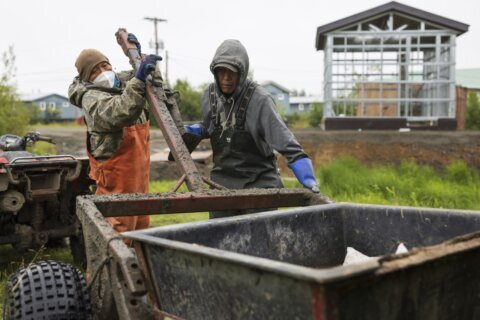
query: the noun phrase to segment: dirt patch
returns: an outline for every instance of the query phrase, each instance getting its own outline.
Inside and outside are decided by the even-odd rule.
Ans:
[[[175,162],[165,161],[152,161],[150,171],[150,180],[178,180],[182,175],[181,171]],[[197,168],[202,176],[208,177],[210,176],[211,164],[209,163],[206,164],[201,162],[196,162]]]
[[[315,165],[329,162],[343,156],[351,156],[368,165],[373,164],[397,164],[406,159],[414,159],[420,164],[425,164],[440,169],[457,160],[461,160],[470,166],[480,170],[480,132],[454,131],[413,131],[409,132],[387,131],[325,131],[313,129],[305,129],[301,130],[292,130]],[[41,130],[42,134],[53,137],[57,144],[57,148],[60,153],[85,156],[85,130],[81,128],[49,128]],[[153,180],[162,179],[177,179],[181,176],[180,172],[174,162],[152,161],[151,177]],[[160,130],[151,130],[151,137],[152,154],[163,151],[167,146]],[[284,158],[279,156],[279,168],[284,176],[293,176]],[[208,162],[197,162],[198,168],[202,175],[208,176],[211,166]],[[204,140],[199,147],[203,149],[209,148],[209,142]]]

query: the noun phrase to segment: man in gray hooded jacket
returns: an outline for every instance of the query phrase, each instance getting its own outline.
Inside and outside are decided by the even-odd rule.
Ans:
[[[213,168],[211,174],[212,180],[230,189],[263,188],[279,188],[283,187],[277,168],[274,150],[285,156],[290,167],[301,184],[314,192],[319,192],[311,161],[280,117],[271,96],[261,87],[247,78],[249,67],[249,60],[247,52],[243,45],[237,40],[226,40],[218,48],[210,65],[210,69],[214,76],[215,80],[205,91],[202,98],[202,111],[203,123],[186,126],[186,131],[204,138],[210,138],[213,152]],[[210,214],[211,218],[235,215],[245,212],[215,212]]]

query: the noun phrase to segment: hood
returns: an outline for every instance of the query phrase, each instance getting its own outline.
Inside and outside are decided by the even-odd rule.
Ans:
[[[244,46],[237,40],[230,39],[224,41],[218,48],[210,65],[210,70],[215,77],[214,69],[217,65],[222,64],[227,64],[232,66],[239,70],[239,82],[234,95],[236,95],[241,91],[245,84],[248,75],[249,67],[249,58],[246,50]],[[215,78],[216,85],[218,93],[220,91],[218,85],[217,79]]]

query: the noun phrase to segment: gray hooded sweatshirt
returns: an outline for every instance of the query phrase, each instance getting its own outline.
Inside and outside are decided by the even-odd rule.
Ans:
[[[259,159],[266,159],[260,161],[275,161],[274,150],[285,156],[289,164],[299,159],[307,157],[300,145],[280,117],[272,98],[261,86],[257,86],[248,105],[243,130],[249,133],[256,147],[254,152],[260,157],[254,157],[255,161]],[[220,64],[227,64],[235,67],[239,73],[239,81],[236,89],[233,94],[227,97],[222,94],[216,76],[214,85],[215,90],[215,100],[217,116],[220,121],[222,129],[236,130],[235,125],[236,112],[247,88],[252,82],[247,79],[249,67],[249,60],[247,52],[243,45],[237,40],[226,40],[218,48],[209,68],[215,77],[214,68]],[[249,179],[238,176],[233,168],[226,169],[224,164],[216,160],[214,147],[214,167],[212,171],[212,179],[229,188],[272,187],[281,187],[281,182],[264,182],[258,183],[254,180],[259,180],[258,175],[253,173]],[[216,126],[212,119],[210,95],[210,90],[208,86],[202,97],[202,109],[203,125],[205,129],[205,137],[211,138]],[[215,172],[221,173],[221,179],[215,179]],[[222,161],[225,161],[225,157],[221,157]],[[252,168],[246,168],[247,172]],[[236,168],[240,169],[237,163]],[[212,138],[212,147],[214,142]]]

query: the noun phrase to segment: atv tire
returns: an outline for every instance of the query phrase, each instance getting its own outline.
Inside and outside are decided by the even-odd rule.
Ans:
[[[88,293],[85,279],[80,271],[72,265],[60,262],[52,261],[41,261],[25,267],[21,268],[9,277],[6,287],[4,306],[3,318],[7,320],[16,319],[92,319],[92,313],[89,293]]]

